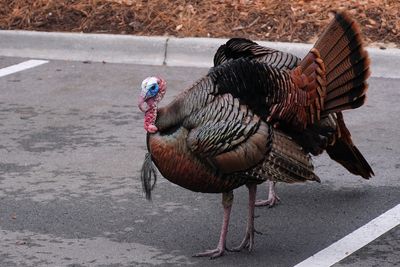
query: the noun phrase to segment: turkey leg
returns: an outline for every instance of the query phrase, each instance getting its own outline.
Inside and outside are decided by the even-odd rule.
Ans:
[[[267,206],[272,207],[280,201],[280,199],[277,194],[275,190],[276,182],[270,181],[268,181],[267,186],[269,189],[268,199],[266,200],[260,200],[256,201],[255,206],[259,207],[262,206]]]
[[[249,192],[248,215],[248,219],[245,237],[239,246],[231,250],[236,252],[240,251],[244,248],[248,248],[249,252],[253,249],[254,241],[254,234],[256,231],[254,227],[254,218],[255,200],[256,196],[257,186],[256,184],[249,184],[251,185],[247,185]]]
[[[231,191],[227,193],[223,193],[222,198],[222,203],[224,211],[223,220],[220,236],[218,244],[216,249],[209,250],[193,255],[195,257],[201,257],[208,256],[212,259],[222,256],[225,252],[226,248],[226,239],[228,228],[231,210],[232,205],[233,201],[233,192]]]

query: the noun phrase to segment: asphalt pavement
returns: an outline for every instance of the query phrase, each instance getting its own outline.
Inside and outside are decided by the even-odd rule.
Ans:
[[[139,172],[146,151],[143,115],[136,106],[141,81],[148,76],[159,75],[167,79],[168,89],[163,104],[168,103],[177,93],[191,84],[207,72],[207,68],[175,67],[51,60],[49,63],[0,78],[0,266],[150,266],[154,265],[233,266],[293,266],[352,232],[400,203],[400,119],[400,79],[371,78],[367,105],[344,114],[355,143],[370,163],[376,175],[369,181],[352,175],[326,156],[315,158],[315,169],[323,182],[292,185],[278,184],[277,191],[283,201],[273,209],[257,208],[255,226],[263,235],[256,235],[254,252],[231,253],[212,261],[206,258],[192,258],[193,254],[216,246],[222,219],[221,195],[194,193],[174,185],[161,177],[155,189],[153,202],[147,202],[141,190]],[[400,225],[393,229],[333,266],[400,266]],[[231,222],[228,235],[228,246],[232,247],[240,242],[245,230],[247,210],[247,189],[240,188],[236,190]],[[24,58],[0,57],[0,69],[24,61]],[[265,185],[260,185],[257,196],[264,198],[266,194]]]

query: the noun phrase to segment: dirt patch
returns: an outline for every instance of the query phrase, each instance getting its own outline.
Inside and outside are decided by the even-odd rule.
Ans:
[[[347,10],[360,24],[367,44],[377,43],[383,47],[393,46],[400,47],[400,21],[397,16],[400,9],[400,0],[364,0],[358,1],[348,0],[342,1],[320,0],[316,1],[302,0],[278,1],[274,0],[254,1],[236,1],[212,0],[184,1],[150,0],[146,1],[122,0],[2,0],[0,4],[0,29],[18,29],[44,31],[60,31],[94,33],[107,33],[188,37],[228,37],[239,36],[259,40],[294,42],[313,42],[317,35],[330,20],[329,11],[342,9]]]

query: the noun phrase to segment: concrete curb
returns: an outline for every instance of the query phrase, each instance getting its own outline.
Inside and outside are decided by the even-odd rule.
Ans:
[[[50,32],[13,31],[0,31],[0,55],[5,56],[37,58],[62,60],[89,61],[103,62],[144,64],[153,65],[161,65],[164,63],[165,53],[166,37],[152,37],[151,40],[146,37],[136,36],[97,34],[66,33]]]
[[[221,44],[225,43],[229,39],[202,38],[149,37],[105,34],[94,34],[22,31],[9,31],[1,30],[0,35],[0,56],[6,56],[66,60],[104,62],[155,65],[203,67],[211,67],[214,53]],[[375,48],[367,48],[372,61],[372,77],[400,78],[400,49],[389,49],[383,50]],[[266,42],[260,41],[259,44],[292,53],[302,58],[313,45],[296,43]]]

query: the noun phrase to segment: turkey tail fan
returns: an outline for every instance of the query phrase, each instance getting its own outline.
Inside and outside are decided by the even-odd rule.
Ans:
[[[156,184],[157,178],[157,173],[154,165],[151,158],[151,154],[146,152],[145,159],[142,166],[141,173],[142,188],[145,194],[147,200],[151,201],[151,192],[154,188]]]
[[[300,63],[298,68],[292,71],[292,79],[301,89],[306,91],[310,100],[307,113],[309,117],[308,124],[314,124],[319,120],[325,118],[330,114],[337,117],[338,129],[338,134],[334,143],[326,148],[330,157],[342,165],[353,174],[359,175],[367,179],[374,174],[371,167],[351,140],[351,136],[345,125],[341,111],[348,109],[354,109],[360,107],[365,103],[366,93],[368,86],[366,81],[370,74],[369,66],[370,60],[367,53],[364,49],[361,38],[361,34],[358,25],[344,12],[337,12],[334,18],[309,52]]]
[[[368,55],[363,46],[359,26],[345,12],[337,12],[335,17],[314,46],[317,49],[325,67],[325,90],[322,109],[321,116],[325,116],[331,113],[336,113],[337,119],[339,136],[335,143],[327,148],[328,155],[343,166],[350,172],[354,174],[359,175],[366,179],[370,178],[374,173],[372,169],[364,157],[351,140],[351,136],[343,120],[342,110],[358,108],[365,103],[368,86],[366,81],[370,74],[369,66],[370,60]]]
[[[359,107],[364,104],[366,97],[366,92],[368,87],[366,81],[370,74],[369,68],[370,60],[367,53],[364,49],[361,39],[361,34],[358,26],[345,12],[337,12],[335,17],[322,34],[312,49],[304,58],[296,69],[292,73],[293,80],[298,84],[300,88],[307,91],[311,100],[309,109],[310,123],[314,123],[315,121],[332,113],[348,109],[354,109]]]
[[[326,150],[331,159],[335,160],[343,166],[350,172],[356,175],[359,175],[364,178],[368,179],[374,175],[375,175],[371,167],[356,146],[352,142],[350,133],[346,126],[344,122],[343,115],[341,112],[336,113],[337,119],[338,134],[338,138],[333,145],[327,147]]]
[[[348,109],[353,109],[359,107],[364,104],[366,97],[365,95],[368,87],[366,81],[370,74],[369,66],[370,62],[369,56],[363,46],[359,27],[354,20],[349,17],[345,12],[337,12],[333,20],[318,40],[314,47],[318,50],[325,67],[326,91],[323,110],[321,115],[327,115],[327,114]]]

